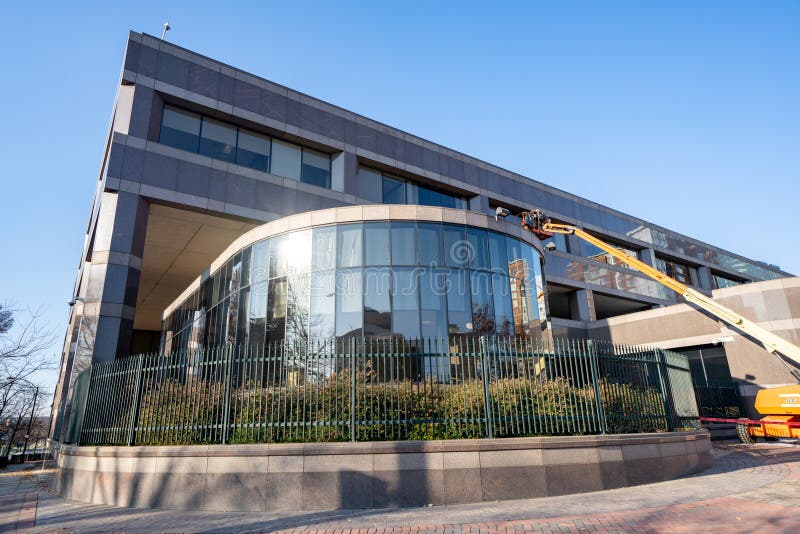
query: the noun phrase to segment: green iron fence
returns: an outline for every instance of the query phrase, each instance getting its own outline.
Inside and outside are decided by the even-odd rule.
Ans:
[[[699,415],[705,417],[728,418],[738,418],[743,416],[743,413],[737,385],[732,383],[727,385],[704,385],[694,384],[694,388],[697,401]]]
[[[469,337],[444,340],[354,340],[309,344],[275,343],[258,350],[227,347],[168,355],[140,355],[91,366],[80,379],[88,386],[77,390],[70,422],[76,444],[99,445],[359,441],[438,439],[669,431],[696,427],[698,414],[686,356],[658,349],[562,339],[548,345],[533,339]]]

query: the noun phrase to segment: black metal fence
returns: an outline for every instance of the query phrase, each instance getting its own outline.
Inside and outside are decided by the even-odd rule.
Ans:
[[[275,343],[258,350],[227,347],[169,355],[137,355],[105,364],[94,364],[79,376],[72,405],[67,441],[90,445],[296,442],[406,440],[669,431],[696,427],[698,413],[687,360],[683,355],[659,349],[572,340],[557,340],[553,345],[522,338],[468,337],[443,340],[351,340],[310,344]]]
[[[742,417],[743,413],[737,384],[723,385],[701,385],[695,384],[694,386],[697,402],[699,415],[705,417],[730,418],[737,418]]]

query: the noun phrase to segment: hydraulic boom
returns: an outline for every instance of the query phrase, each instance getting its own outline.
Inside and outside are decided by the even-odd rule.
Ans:
[[[552,222],[539,209],[520,214],[522,226],[544,240],[556,233],[574,235],[588,242],[681,295],[688,301],[740,330],[761,343],[767,351],[777,356],[796,378],[800,379],[800,374],[780,358],[781,354],[800,367],[800,347],[793,344],[765,329],[734,311],[716,302],[711,298],[664,274],[653,267],[573,225]],[[506,216],[509,212],[498,207],[497,215]]]

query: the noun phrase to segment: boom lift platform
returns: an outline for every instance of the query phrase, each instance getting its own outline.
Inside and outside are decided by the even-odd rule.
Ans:
[[[715,317],[729,324],[760,343],[784,365],[796,379],[800,380],[800,372],[785,362],[781,355],[800,367],[800,348],[699,292],[659,271],[653,267],[573,225],[553,222],[539,209],[518,213],[521,226],[541,239],[547,239],[556,234],[574,235],[599,248],[608,254],[683,296],[686,301],[691,303]],[[800,384],[760,390],[756,395],[755,410],[764,416],[761,420],[738,419],[700,418],[706,422],[727,422],[736,423],[739,436],[743,442],[753,442],[755,438],[800,438]],[[499,206],[496,210],[496,218],[511,215],[510,211]]]

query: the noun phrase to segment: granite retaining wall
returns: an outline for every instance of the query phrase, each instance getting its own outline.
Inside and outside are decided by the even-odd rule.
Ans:
[[[705,470],[713,464],[708,433],[703,430],[691,432],[616,435],[398,442],[176,446],[101,447],[63,446],[58,461],[57,492],[69,500],[130,507],[232,511],[312,510],[453,504],[538,497],[594,491],[668,480]]]

